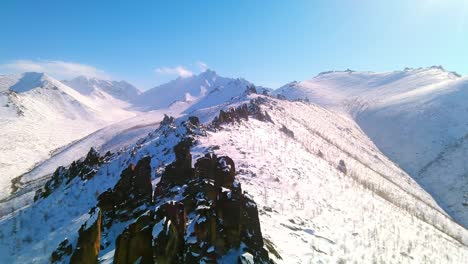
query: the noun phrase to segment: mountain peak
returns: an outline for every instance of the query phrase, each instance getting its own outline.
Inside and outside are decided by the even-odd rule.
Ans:
[[[42,87],[47,82],[49,78],[46,74],[39,72],[26,72],[22,74],[21,74],[19,78],[17,79],[16,83],[11,86],[9,90],[19,93],[26,92],[35,88]]]
[[[208,69],[206,70],[205,71],[200,73],[198,76],[207,77],[212,77],[217,76],[217,74],[214,70]]]
[[[462,77],[460,74],[454,71],[450,71],[445,69],[443,66],[439,65],[432,65],[434,66],[424,67],[414,68],[410,67],[406,67],[402,70],[405,72],[423,72],[440,74],[440,73],[444,74],[448,74],[450,78],[458,78]]]
[[[101,94],[100,92],[102,91],[120,100],[126,101],[128,102],[134,100],[141,92],[135,87],[129,83],[125,81],[104,80],[93,77],[84,76],[82,75],[68,81],[63,81],[63,82],[82,94],[86,95],[95,94]]]

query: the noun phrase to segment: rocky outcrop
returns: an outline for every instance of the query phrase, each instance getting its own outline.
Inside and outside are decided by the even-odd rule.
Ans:
[[[218,116],[214,118],[211,124],[213,128],[220,128],[221,125],[225,124],[234,123],[238,123],[242,120],[248,120],[249,116],[254,118],[260,121],[274,123],[274,122],[269,115],[268,112],[262,110],[260,106],[264,98],[259,97],[251,100],[250,103],[241,105],[237,107],[235,107],[225,110],[221,110]]]
[[[220,157],[219,158],[213,154],[207,154],[203,157],[198,159],[195,165],[195,174],[198,178],[202,178],[209,179],[214,181],[214,185],[216,189],[220,188],[221,186],[227,188],[231,188],[233,184],[235,175],[235,165],[232,159],[226,156]]]
[[[236,122],[240,122],[243,119],[248,121],[249,113],[247,104],[245,104],[235,108],[231,108],[227,110],[220,110],[219,116],[215,118],[212,123],[214,127],[218,128],[223,124],[227,124]]]
[[[159,186],[163,186],[165,187],[175,185],[180,185],[184,183],[188,179],[192,178],[194,174],[194,170],[192,167],[192,157],[190,153],[190,149],[193,144],[193,140],[190,138],[185,138],[174,147],[175,161],[166,167],[164,173],[162,174]]]
[[[50,263],[63,263],[66,257],[71,255],[73,250],[72,246],[67,238],[65,238],[59,245],[56,250],[52,252],[50,259]]]
[[[186,129],[186,137],[173,147],[175,161],[166,166],[153,193],[151,179],[151,158],[147,156],[140,159],[136,165],[132,164],[122,170],[120,177],[114,187],[100,194],[97,199],[97,206],[91,210],[90,217],[80,228],[75,248],[67,241],[62,242],[51,257],[51,261],[77,263],[97,263],[100,249],[107,249],[115,238],[114,263],[216,263],[226,255],[238,254],[237,259],[241,263],[245,253],[258,263],[271,263],[268,253],[263,247],[263,239],[258,218],[258,212],[255,202],[242,190],[241,185],[236,179],[236,169],[234,161],[230,158],[209,153],[199,158],[193,163],[190,151],[195,142],[194,135],[189,132],[200,130],[199,118],[189,117],[183,124]],[[80,164],[99,166],[104,160],[93,151]],[[76,164],[63,171],[59,170],[58,175],[75,173]],[[238,111],[246,111],[240,116],[248,118],[249,107],[245,106]],[[166,126],[171,126],[173,121],[166,116]],[[76,176],[82,177],[86,170],[81,170]]]
[[[347,168],[345,162],[342,160],[340,160],[337,166],[337,169],[343,173],[343,174],[347,174]]]
[[[156,223],[153,227],[152,232],[153,237],[154,253],[155,259],[157,263],[184,263],[183,253],[185,245],[184,235],[186,231],[187,217],[185,208],[183,203],[179,202],[169,202],[160,206],[156,212]]]
[[[117,238],[114,259],[115,264],[137,263],[138,259],[140,264],[153,263],[152,235],[150,225],[152,222],[152,218],[149,214],[139,217],[136,222],[127,227]]]
[[[291,138],[294,138],[294,132],[286,127],[287,126],[283,125],[282,126],[280,129],[280,131],[284,133],[287,136]]]
[[[196,127],[200,126],[200,121],[198,117],[196,116],[190,116],[189,118],[188,116],[188,121],[191,125]]]
[[[257,90],[255,86],[253,85],[248,85],[244,93],[244,94],[248,95],[253,94],[257,94]]]
[[[174,118],[174,117],[166,115],[165,113],[163,119],[160,123],[161,126],[164,126],[173,125],[175,119]]]
[[[179,185],[183,190],[178,201],[167,202],[157,207],[155,215],[155,223],[153,227],[153,239],[154,257],[157,263],[196,263],[203,262],[214,263],[232,249],[250,253],[258,263],[269,262],[268,252],[263,248],[263,242],[257,208],[253,200],[242,192],[241,185],[235,178],[235,165],[232,159],[226,156],[218,157],[210,152],[195,162],[195,168],[176,182],[172,181],[170,185],[161,180],[156,189],[154,200],[156,202],[170,199],[175,185]],[[170,175],[171,172],[182,171],[188,159],[186,149],[183,155],[176,155],[181,159],[168,166],[171,170],[165,172],[166,177],[173,179],[177,175]]]
[[[98,263],[98,256],[100,249],[101,227],[101,211],[97,208],[93,208],[90,214],[90,218],[81,227],[79,231],[79,236],[76,248],[71,257],[70,264],[78,263]]]
[[[76,177],[79,177],[83,180],[87,180],[92,178],[97,172],[101,165],[109,160],[112,156],[111,152],[107,152],[104,156],[100,156],[96,149],[91,148],[86,157],[82,160],[73,161],[69,167],[67,168],[61,166],[56,169],[51,178],[44,186],[44,187],[38,190],[35,195],[34,200],[47,197],[48,196],[63,183],[67,184]]]
[[[233,160],[226,156],[219,157],[214,154],[210,153],[198,159],[193,168],[190,150],[193,139],[184,139],[174,147],[176,160],[167,166],[160,180],[155,189],[152,203],[146,205],[144,211],[140,211],[136,221],[125,228],[123,232],[117,237],[114,258],[114,263],[133,263],[138,260],[142,263],[215,263],[229,252],[240,252],[237,260],[241,261],[242,253],[249,253],[257,263],[270,263],[268,253],[263,247],[263,242],[257,208],[254,201],[246,194],[242,190],[240,183],[235,179],[236,172]]]
[[[138,161],[136,166],[132,164],[122,171],[120,179],[114,187],[101,194],[98,198],[98,205],[104,212],[105,216],[105,226],[110,225],[113,220],[117,218],[121,220],[125,220],[131,218],[134,210],[144,204],[150,204],[152,195],[151,174],[151,165],[150,167],[151,158],[147,156]]]

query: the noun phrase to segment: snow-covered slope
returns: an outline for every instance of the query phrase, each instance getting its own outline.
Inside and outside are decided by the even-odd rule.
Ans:
[[[70,80],[63,81],[63,83],[73,88],[79,92],[85,95],[97,97],[108,97],[108,95],[125,102],[132,102],[142,93],[137,88],[130,84],[125,81],[101,80],[96,78],[92,78],[84,76],[80,76]]]
[[[307,103],[286,101],[255,94],[245,94],[222,104],[192,111],[206,125],[195,127],[196,133],[186,129],[187,115],[173,121],[168,117],[160,127],[121,152],[109,156],[95,170],[93,174],[80,175],[62,183],[45,196],[29,206],[0,219],[0,262],[15,263],[30,262],[45,263],[66,236],[74,251],[78,238],[78,231],[83,223],[96,221],[96,217],[88,214],[89,209],[97,204],[102,193],[115,185],[124,169],[147,156],[151,157],[151,178],[154,185],[159,181],[163,168],[175,159],[172,148],[186,136],[194,136],[195,144],[191,149],[193,162],[208,152],[230,156],[236,164],[237,178],[243,189],[252,196],[259,208],[261,227],[265,245],[273,259],[280,263],[355,263],[389,262],[402,263],[463,263],[468,257],[468,232],[452,221],[414,180],[384,156],[351,118],[344,114]],[[99,257],[105,263],[112,261],[115,252],[116,238],[130,224],[139,220],[131,219],[107,225],[102,229]],[[182,199],[176,187],[174,199]],[[139,217],[151,215],[149,211]]]
[[[14,75],[6,75],[0,76],[0,130],[0,198],[6,197],[10,192],[11,179],[25,172],[36,163],[49,157],[52,151],[111,123],[134,116],[134,112],[122,109],[120,105],[116,104],[115,100],[98,100],[84,95],[43,73],[26,73]]]
[[[464,164],[466,155],[460,146],[467,143],[464,139],[468,134],[468,110],[466,102],[468,98],[468,78],[446,71],[440,67],[431,67],[384,73],[360,72],[347,71],[323,73],[312,79],[298,83],[291,83],[279,89],[277,93],[292,99],[306,99],[329,108],[344,110],[352,115],[363,130],[388,157],[397,163],[432,194],[443,208],[464,225],[468,226],[468,210],[466,200],[468,193],[468,172]]]
[[[142,137],[155,130],[159,125],[165,114],[173,116],[178,116],[185,110],[186,106],[182,104],[182,108],[174,104],[172,107],[159,111],[158,110],[142,113],[134,117],[107,126],[69,144],[55,150],[51,157],[39,163],[32,169],[22,175],[15,184],[19,190],[3,201],[0,206],[0,217],[9,212],[12,208],[17,209],[29,204],[33,201],[34,195],[36,190],[44,185],[58,167],[72,163],[77,157],[81,157],[86,155],[90,148],[94,148],[103,154],[109,151],[114,153],[119,152],[129,147]]]
[[[398,99],[410,98],[419,95],[428,94],[439,90],[437,87],[460,78],[456,73],[448,72],[437,66],[434,66],[429,68],[407,69],[400,71],[375,73],[377,72],[357,72],[352,70],[324,72],[311,79],[300,82],[292,82],[276,90],[275,94],[281,94],[291,99],[302,99],[306,98],[321,105],[338,107],[342,108],[344,103],[360,99],[368,103],[379,101],[389,98]]]
[[[81,138],[96,130],[114,122],[128,118],[137,114],[133,109],[147,110],[163,108],[165,112],[178,116],[181,112],[219,104],[243,93],[251,83],[242,79],[233,79],[220,77],[214,72],[209,70],[197,76],[178,79],[142,94],[133,86],[123,81],[117,82],[81,76],[71,80],[60,82],[40,73],[28,73],[23,75],[5,76],[0,77],[1,90],[0,103],[6,106],[0,109],[0,118],[5,122],[9,121],[9,127],[4,132],[3,140],[11,142],[9,149],[8,144],[4,144],[4,157],[0,157],[1,169],[6,176],[2,177],[0,187],[6,191],[0,198],[5,198],[10,192],[11,179],[37,166],[44,168],[43,164],[38,164],[53,154],[55,158],[45,161],[45,164],[54,164],[45,171],[41,169],[39,174],[31,173],[35,177],[23,177],[14,184],[19,186],[51,173],[52,167],[70,162],[75,155],[83,155],[86,150],[77,146],[99,145],[105,141],[94,142],[95,137],[108,140],[123,130],[132,128],[134,121],[130,120],[114,127],[110,127],[82,141]],[[66,155],[59,149],[73,141],[79,141],[67,150],[67,159],[57,158]],[[140,113],[140,117],[134,120],[143,120],[148,115]],[[65,98],[66,103],[62,103],[63,98],[57,98],[57,93]],[[258,87],[262,93],[266,88]],[[158,118],[150,123],[158,123]],[[47,87],[51,89],[36,89]],[[78,148],[82,152],[75,152]],[[31,144],[37,145],[31,148]],[[168,88],[171,92],[167,93]]]

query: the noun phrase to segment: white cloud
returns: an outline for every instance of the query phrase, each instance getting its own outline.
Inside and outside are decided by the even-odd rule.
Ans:
[[[0,65],[0,70],[6,71],[11,73],[14,72],[43,72],[55,77],[59,79],[68,79],[73,78],[77,76],[82,75],[90,77],[94,77],[104,79],[108,79],[111,77],[107,73],[93,66],[71,62],[68,62],[56,60],[15,60],[5,64]]]
[[[174,67],[163,67],[155,69],[155,72],[159,74],[175,75],[179,76],[183,78],[189,77],[193,75],[193,72],[192,72],[184,67],[182,66],[178,66]]]
[[[206,71],[209,67],[208,66],[205,62],[201,61],[198,61],[196,64],[199,70],[202,72]]]

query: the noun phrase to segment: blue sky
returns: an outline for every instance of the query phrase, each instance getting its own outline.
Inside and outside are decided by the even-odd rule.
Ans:
[[[468,0],[408,0],[376,1],[372,0],[284,1],[259,1],[251,0],[229,1],[42,1],[6,0],[1,3],[0,71],[5,73],[25,70],[44,70],[60,78],[68,78],[78,73],[128,80],[144,90],[174,78],[179,74],[186,76],[209,67],[224,76],[243,77],[257,84],[275,88],[291,81],[307,79],[322,71],[343,69],[383,71],[423,66],[442,65],[449,70],[456,71],[464,75],[468,74]]]

